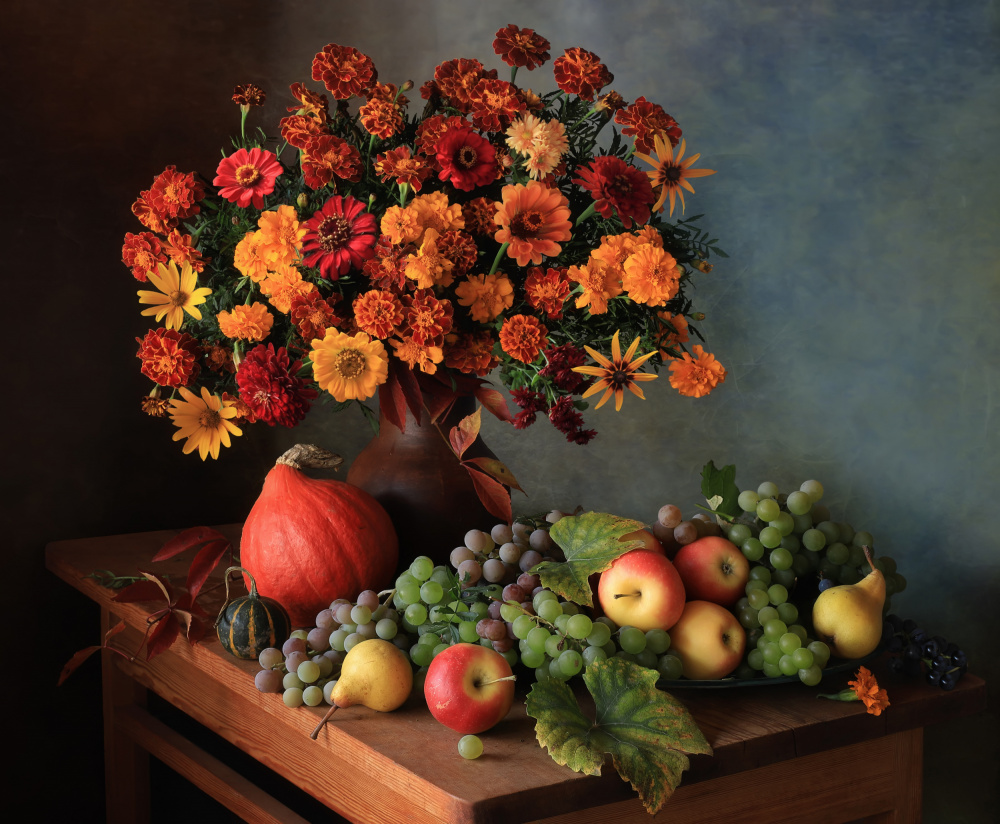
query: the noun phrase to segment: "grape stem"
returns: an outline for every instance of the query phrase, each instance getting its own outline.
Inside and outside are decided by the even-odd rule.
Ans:
[[[334,713],[339,707],[335,704],[333,704],[318,724],[310,734],[311,739],[316,740],[320,731]]]

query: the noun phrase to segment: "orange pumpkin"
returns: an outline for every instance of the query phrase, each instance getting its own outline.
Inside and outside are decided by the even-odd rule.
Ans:
[[[342,459],[316,446],[299,444],[281,456],[265,478],[263,488],[243,527],[240,551],[240,564],[253,578],[261,595],[277,600],[287,609],[293,626],[313,626],[317,614],[337,598],[353,599],[364,589],[385,589],[393,580],[398,559],[398,538],[388,514],[370,494],[355,486],[332,479],[317,479],[307,476],[302,469],[337,466]]]

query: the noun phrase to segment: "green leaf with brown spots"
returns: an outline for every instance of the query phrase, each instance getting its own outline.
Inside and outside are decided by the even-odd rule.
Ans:
[[[593,594],[588,580],[590,575],[605,571],[622,554],[642,545],[640,540],[632,539],[622,541],[622,537],[645,527],[645,525],[637,521],[605,513],[586,512],[579,515],[562,517],[550,528],[550,536],[563,551],[565,561],[547,561],[534,566],[532,571],[538,574],[542,585],[568,600],[587,606],[593,606]]]
[[[564,682],[549,677],[536,682],[526,698],[527,714],[536,720],[535,728],[536,738],[556,762],[584,774],[599,775],[607,754],[611,755],[614,766],[620,777],[629,782],[650,814],[656,814],[681,782],[682,773],[688,768],[690,754],[712,754],[712,749],[686,707],[668,693],[656,689],[657,672],[616,657],[592,663],[584,672],[583,679],[595,702],[595,717],[591,720],[582,711],[572,691]]]

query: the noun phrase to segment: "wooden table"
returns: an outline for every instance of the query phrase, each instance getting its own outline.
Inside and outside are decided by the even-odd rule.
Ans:
[[[339,710],[315,741],[308,738],[324,708],[286,708],[278,695],[259,693],[252,682],[257,663],[235,660],[213,637],[192,646],[183,639],[148,663],[104,652],[102,665],[108,822],[149,821],[149,754],[155,756],[247,821],[292,824],[306,820],[150,712],[148,690],[352,822],[544,822],[570,824],[651,821],[632,790],[608,763],[601,777],[584,777],[556,764],[535,741],[532,722],[518,700],[503,723],[482,736],[487,751],[479,760],[465,761],[456,753],[457,734],[434,721],[417,692],[401,709],[384,715],[361,707]],[[982,710],[986,703],[985,681],[968,673],[951,693],[887,672],[880,661],[872,666],[893,705],[878,718],[865,713],[862,704],[817,700],[814,695],[846,687],[844,676],[812,689],[799,684],[711,690],[677,690],[714,749],[714,756],[695,756],[682,784],[655,819],[674,823],[711,822],[918,822],[921,816],[922,727]],[[46,551],[48,569],[101,605],[103,632],[123,619],[129,628],[114,638],[116,647],[136,651],[152,606],[112,602],[113,593],[86,575],[103,568],[124,576],[141,569],[183,577],[190,558],[154,564],[149,559],[175,532],[164,531],[51,543]],[[221,587],[215,586],[204,600],[213,617],[223,601]],[[238,541],[239,527],[222,528]]]

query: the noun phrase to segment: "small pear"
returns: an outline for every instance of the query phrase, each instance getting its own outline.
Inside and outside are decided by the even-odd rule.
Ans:
[[[345,657],[341,667],[341,672],[332,692],[333,705],[310,735],[314,739],[336,709],[359,705],[383,712],[395,710],[405,702],[411,693],[413,684],[413,672],[411,663],[400,649],[390,642],[377,638],[363,641],[352,647]]]
[[[820,593],[813,606],[812,621],[818,638],[828,644],[833,655],[846,659],[856,659],[864,657],[876,649],[882,636],[883,618],[882,613],[886,595],[885,579],[881,571],[873,566],[871,550],[865,545],[864,552],[872,571],[857,584],[834,586]]]

